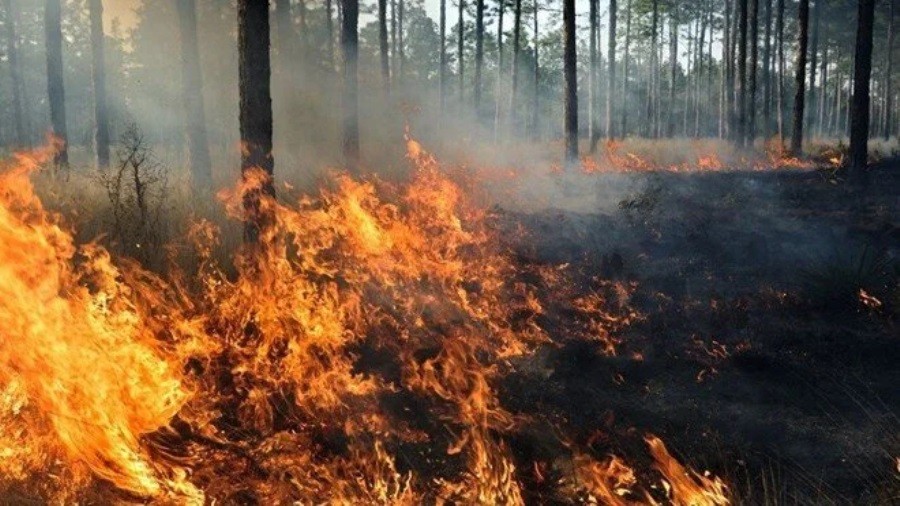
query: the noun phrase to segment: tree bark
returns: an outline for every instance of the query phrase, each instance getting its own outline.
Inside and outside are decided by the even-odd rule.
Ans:
[[[178,10],[181,42],[182,96],[188,153],[193,185],[197,190],[208,190],[212,187],[211,162],[208,144],[203,96],[203,83],[200,63],[195,0],[178,0]]]
[[[405,42],[405,0],[398,0],[397,38],[399,62],[399,68],[396,80],[402,85],[405,79],[406,65]]]
[[[756,120],[757,98],[757,80],[758,58],[758,20],[759,4],[758,0],[750,0],[750,42],[751,46],[750,51],[750,64],[749,102],[748,113],[747,140],[752,147],[756,137]]]
[[[864,180],[867,163],[867,148],[869,132],[869,125],[870,87],[874,14],[875,0],[858,0],[858,16],[854,64],[854,80],[851,119],[850,142],[850,165],[851,177],[855,180],[860,181]]]
[[[613,119],[614,115],[614,102],[616,99],[616,43],[617,18],[617,0],[609,0],[609,23],[608,50],[608,62],[606,106],[605,131],[606,138],[610,140],[615,136]]]
[[[446,26],[446,0],[440,0],[439,13],[440,45],[440,59],[439,82],[440,111],[443,112],[446,104],[447,72]],[[379,2],[384,2],[387,0],[379,0]],[[385,40],[384,46],[387,45]]]
[[[599,82],[597,57],[598,49],[597,45],[598,35],[598,6],[599,0],[589,0],[589,67],[588,71],[589,127],[589,153],[596,153],[597,141],[599,138],[599,119],[598,80]]]
[[[93,82],[95,119],[94,140],[96,160],[96,164],[99,169],[105,169],[109,167],[110,157],[110,140],[106,88],[104,48],[103,15],[103,9],[102,0],[90,0],[89,5],[90,12],[91,34],[92,78]]]
[[[533,80],[534,94],[532,106],[532,136],[534,140],[539,140],[541,133],[539,122],[540,100],[539,84],[540,80],[539,40],[539,0],[533,0],[533,10],[534,54],[534,67]]]
[[[824,0],[816,0],[814,7],[813,22],[811,42],[809,53],[809,75],[807,101],[809,105],[806,109],[805,114],[805,124],[804,133],[807,139],[812,134],[814,126],[815,108],[817,101],[817,86],[818,54],[819,36],[820,18]]]
[[[765,24],[763,54],[763,82],[764,86],[763,97],[762,120],[762,127],[761,132],[764,137],[768,137],[771,131],[771,110],[773,90],[773,85],[772,76],[773,72],[772,65],[772,43],[771,39],[772,33],[772,0],[765,0],[764,22]]]
[[[575,0],[563,0],[564,50],[565,103],[565,157],[567,164],[574,165],[578,160],[578,114],[577,91],[577,64],[576,41],[576,23]]]
[[[673,138],[675,131],[674,115],[675,111],[675,94],[678,58],[678,41],[677,2],[672,2],[671,6],[672,10],[669,15],[669,53],[670,65],[669,88],[667,114],[667,128],[666,137]]]
[[[51,133],[54,137],[58,145],[53,164],[57,167],[68,167],[68,137],[66,123],[65,96],[63,73],[61,20],[61,7],[60,0],[46,0],[45,9],[45,25],[48,92],[51,120]]]
[[[893,120],[893,93],[892,80],[894,49],[894,41],[895,35],[894,31],[895,13],[895,0],[888,0],[889,4],[888,33],[887,37],[886,60],[885,66],[886,70],[885,88],[885,107],[886,109],[884,117],[883,134],[886,140],[890,138],[893,134],[894,129]]]
[[[243,202],[246,215],[244,242],[257,243],[262,230],[268,225],[270,217],[262,215],[261,200],[265,197],[273,197],[275,193],[273,182],[274,160],[272,153],[272,140],[273,128],[270,84],[271,76],[269,9],[267,0],[238,0],[237,9],[238,22],[239,114],[241,145],[241,172],[244,182],[258,182],[245,192]]]
[[[623,105],[621,109],[621,130],[620,134],[622,138],[626,137],[628,132],[627,125],[627,119],[628,109],[627,105],[630,62],[631,31],[632,11],[632,0],[628,0],[626,8],[626,24],[625,43],[623,63],[623,79],[622,94],[621,98]]]
[[[379,45],[380,61],[382,83],[385,95],[390,95],[391,79],[387,22],[387,0],[378,0]],[[445,69],[446,63],[446,55],[444,41],[445,34],[444,15],[445,0],[441,0],[442,16],[441,32],[442,40],[441,63],[441,98],[443,107]]]
[[[342,98],[343,120],[343,153],[346,166],[349,170],[354,171],[358,169],[360,150],[358,108],[358,32],[359,0],[341,0],[343,14],[342,19],[341,42],[343,66],[343,91]]]
[[[737,120],[737,135],[738,145],[745,146],[747,139],[747,98],[748,100],[747,63],[748,27],[748,0],[739,0],[739,31],[738,54],[738,87],[739,85]]]
[[[802,154],[803,131],[804,125],[805,87],[806,62],[807,58],[809,19],[809,0],[800,0],[799,7],[799,32],[797,61],[795,69],[796,92],[794,104],[793,119],[793,127],[791,143],[791,152],[796,156]]]
[[[510,99],[509,116],[510,124],[512,128],[511,132],[515,135],[517,128],[517,117],[516,113],[518,102],[518,82],[520,62],[521,28],[521,18],[522,0],[515,0],[514,9],[513,49],[512,78]]]
[[[785,140],[784,117],[784,75],[786,70],[784,48],[784,24],[785,0],[777,0],[777,13],[776,30],[778,67],[776,88],[777,126],[780,148],[783,149]]]
[[[658,37],[659,0],[652,0],[651,33],[650,60],[648,82],[648,91],[646,105],[646,113],[647,137],[654,137],[656,129],[654,123],[654,107],[655,79],[657,79],[658,71],[657,53]]]
[[[731,106],[730,99],[732,95],[731,91],[733,87],[731,71],[731,67],[733,62],[731,58],[731,45],[730,41],[731,37],[730,29],[732,12],[732,0],[725,0],[725,14],[723,26],[722,59],[720,97],[719,124],[719,138],[725,138],[729,135],[730,117]]]
[[[465,0],[458,0],[458,19],[457,48],[458,70],[458,93],[460,106],[463,104],[464,100],[465,83],[464,78],[465,62],[464,45],[464,16]]]
[[[475,60],[474,89],[474,107],[477,115],[479,115],[481,110],[482,88],[483,56],[484,34],[484,0],[476,0],[476,37]]]
[[[4,0],[6,19],[7,52],[10,70],[10,82],[16,139],[17,147],[25,147],[29,144],[24,122],[24,111],[22,95],[23,87],[22,77],[19,59],[19,41],[17,33],[17,17],[14,12],[11,0]]]

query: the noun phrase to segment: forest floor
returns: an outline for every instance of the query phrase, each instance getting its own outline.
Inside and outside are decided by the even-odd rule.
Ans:
[[[586,432],[654,431],[696,467],[724,474],[743,504],[898,504],[900,496],[900,296],[900,162],[884,162],[874,169],[869,187],[856,189],[831,171],[800,170],[572,175],[560,183],[560,192],[581,202],[596,202],[595,209],[547,209],[537,212],[508,212],[509,221],[523,224],[531,237],[516,247],[521,255],[535,261],[576,265],[587,275],[632,282],[637,287],[629,302],[642,315],[626,332],[617,356],[605,356],[596,345],[572,343],[546,355],[547,377],[538,388],[524,388],[513,379],[509,390],[533,393],[512,396],[515,411],[551,413]]]

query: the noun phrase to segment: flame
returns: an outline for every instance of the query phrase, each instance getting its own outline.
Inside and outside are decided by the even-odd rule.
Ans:
[[[686,468],[671,456],[662,440],[652,435],[647,437],[646,441],[650,449],[651,454],[656,462],[655,468],[663,475],[665,486],[670,495],[669,500],[676,506],[719,506],[729,504],[726,485],[718,478],[708,476]]]
[[[415,141],[407,140],[408,156],[416,171],[407,185],[337,174],[318,194],[287,203],[262,194],[252,216],[244,216],[244,195],[271,181],[264,175],[247,174],[236,187],[219,194],[229,215],[241,219],[266,216],[257,245],[236,252],[233,267],[219,265],[214,254],[220,233],[210,222],[195,223],[190,234],[200,263],[195,273],[174,272],[164,279],[93,244],[78,247],[58,216],[44,210],[28,177],[52,152],[21,155],[0,177],[0,439],[0,492],[14,488],[53,502],[119,502],[124,498],[179,503],[223,502],[371,504],[524,504],[523,478],[531,468],[540,476],[538,462],[521,462],[510,448],[510,438],[531,416],[510,412],[501,401],[499,382],[541,346],[553,345],[549,328],[573,338],[597,341],[606,353],[615,354],[621,342],[617,335],[637,316],[627,306],[630,287],[596,281],[586,289],[565,266],[535,266],[517,261],[491,223],[496,217],[476,203],[472,193],[445,175],[436,159]],[[637,486],[634,472],[618,458],[595,464],[576,450],[572,472],[586,494],[611,502]],[[679,482],[680,465],[671,458],[660,470],[672,485],[674,497],[708,497],[722,482],[692,475]]]

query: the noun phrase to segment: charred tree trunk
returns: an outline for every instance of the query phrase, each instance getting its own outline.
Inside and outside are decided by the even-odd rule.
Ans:
[[[390,94],[391,77],[390,72],[389,45],[387,23],[387,0],[378,0],[379,46],[381,75],[383,88],[386,96]],[[443,106],[445,71],[446,61],[446,57],[444,41],[445,32],[443,15],[444,15],[445,0],[441,0],[442,16],[441,34],[442,38],[441,65],[441,97]]]
[[[475,60],[474,89],[474,104],[476,116],[480,115],[482,94],[483,51],[484,47],[484,0],[476,0],[476,37]]]
[[[239,111],[240,134],[242,147],[241,172],[244,181],[256,183],[244,193],[243,202],[246,215],[244,242],[257,243],[260,231],[268,225],[270,217],[262,215],[261,201],[264,197],[273,197],[275,192],[273,182],[274,159],[272,153],[272,142],[273,126],[270,84],[271,77],[269,9],[267,0],[238,0],[237,9],[238,21]]]
[[[564,51],[565,103],[565,157],[567,164],[574,165],[578,160],[578,114],[577,91],[577,64],[576,41],[576,23],[575,0],[563,0]]]
[[[747,100],[748,96],[747,67],[748,23],[748,0],[738,0],[739,4],[739,30],[738,53],[738,78],[737,78],[739,89],[737,111],[737,137],[738,145],[745,146],[747,139]]]
[[[29,143],[24,121],[24,109],[22,96],[23,88],[22,77],[19,59],[19,42],[17,32],[17,17],[14,13],[11,0],[4,0],[6,19],[7,52],[10,70],[10,85],[12,97],[12,103],[17,147],[26,147]]]
[[[804,133],[807,138],[812,134],[814,126],[815,110],[817,94],[816,83],[818,64],[818,60],[819,31],[821,12],[824,6],[822,0],[815,0],[811,44],[809,52],[809,75],[807,101],[809,105],[806,109],[805,114],[805,124]]]
[[[859,181],[864,179],[867,163],[867,148],[869,132],[869,120],[871,64],[872,56],[874,12],[875,0],[858,0],[858,20],[855,51],[853,96],[851,108],[850,151],[850,169],[852,178]]]
[[[646,105],[646,131],[647,137],[654,137],[655,132],[654,117],[655,80],[658,74],[657,52],[658,36],[659,0],[652,0],[650,60],[648,82],[648,89]]]
[[[464,77],[465,65],[464,42],[464,16],[465,0],[458,0],[458,19],[457,48],[458,70],[458,92],[460,107],[464,101],[465,82]]]
[[[91,31],[92,77],[93,83],[95,120],[94,139],[96,159],[96,164],[99,169],[105,169],[109,167],[110,155],[110,140],[106,88],[104,48],[103,15],[103,9],[102,0],[89,0]]]
[[[752,147],[756,137],[756,126],[758,55],[758,20],[759,4],[758,0],[750,0],[750,42],[751,46],[750,51],[749,103],[748,112],[747,140]]]
[[[178,0],[178,9],[181,41],[182,95],[189,161],[193,183],[196,189],[207,190],[212,187],[211,164],[206,127],[205,113],[203,99],[203,86],[199,54],[195,0]]]
[[[539,86],[540,80],[539,40],[539,0],[533,0],[533,15],[534,49],[534,65],[533,80],[534,94],[532,106],[532,137],[536,140],[540,138],[541,132],[539,124],[540,98]]]
[[[616,46],[617,12],[617,0],[609,0],[609,26],[608,51],[608,62],[606,106],[605,133],[607,139],[611,139],[615,136],[613,119],[614,115],[614,107],[616,84]]]
[[[672,11],[669,16],[669,34],[670,41],[669,48],[670,70],[667,115],[667,128],[666,137],[671,138],[674,136],[675,130],[674,116],[675,112],[675,94],[677,70],[678,48],[677,1],[671,4]]]
[[[623,63],[623,79],[622,94],[621,98],[623,105],[621,109],[621,130],[620,134],[622,138],[626,137],[628,132],[627,125],[627,113],[628,109],[627,105],[630,62],[631,32],[632,10],[632,0],[628,0],[626,8],[626,22],[625,43]]]
[[[513,56],[512,71],[512,78],[510,99],[509,116],[510,124],[512,128],[511,133],[515,135],[517,128],[517,118],[516,111],[518,103],[518,80],[520,68],[521,21],[521,16],[522,0],[515,0],[514,11],[513,45],[512,52]]]
[[[818,99],[815,124],[817,134],[820,138],[825,134],[826,114],[828,99],[828,76],[829,48],[827,42],[822,49],[822,59],[820,67],[820,78],[821,84]]]
[[[599,99],[598,50],[597,44],[598,36],[598,6],[599,0],[589,0],[589,52],[590,66],[588,74],[589,100],[589,149],[590,153],[595,153],[599,136]]]
[[[68,139],[66,123],[65,96],[63,73],[61,20],[61,7],[60,0],[47,0],[45,6],[45,25],[48,94],[50,110],[52,134],[59,144],[57,151],[54,157],[54,165],[58,167],[68,167]]]
[[[889,6],[888,33],[887,37],[886,60],[885,66],[886,70],[885,89],[885,110],[883,130],[884,139],[889,139],[893,134],[894,129],[893,120],[893,93],[892,80],[894,49],[894,42],[895,0],[889,0]]]
[[[731,58],[731,32],[730,28],[732,13],[732,4],[731,0],[725,0],[725,14],[723,27],[721,84],[720,97],[719,124],[719,137],[724,138],[730,135],[730,121],[731,101],[733,85],[731,69],[733,62]]]
[[[772,43],[771,39],[772,33],[772,0],[765,0],[765,9],[764,20],[765,26],[763,52],[763,81],[764,87],[763,96],[762,119],[762,127],[761,132],[764,137],[768,137],[771,131],[771,111],[773,92],[773,81],[772,77],[773,73],[772,62]]]
[[[777,55],[778,65],[776,89],[777,125],[780,149],[783,149],[785,139],[784,116],[785,109],[784,98],[784,75],[786,71],[784,48],[784,24],[785,0],[777,0],[777,19],[776,23]]]
[[[342,19],[341,42],[343,66],[343,89],[342,98],[343,120],[343,152],[345,163],[348,169],[355,172],[358,168],[360,151],[358,110],[358,30],[359,0],[341,0],[343,14]]]
[[[791,145],[791,151],[795,156],[802,153],[803,132],[805,97],[805,79],[808,44],[809,12],[809,0],[800,0],[798,17],[799,27],[798,50],[795,79],[796,81],[796,91],[793,114],[793,127]]]
[[[440,59],[439,82],[439,86],[440,108],[443,113],[446,103],[447,71],[446,28],[446,0],[440,0],[439,26],[440,32]],[[383,3],[387,0],[378,0]],[[384,45],[386,48],[386,39]]]

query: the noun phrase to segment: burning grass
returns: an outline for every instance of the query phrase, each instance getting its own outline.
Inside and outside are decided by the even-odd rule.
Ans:
[[[658,438],[648,437],[642,467],[631,468],[620,455],[597,460],[577,438],[551,436],[560,451],[547,461],[530,460],[513,449],[525,426],[542,426],[551,434],[565,432],[539,413],[511,412],[498,386],[504,378],[536,361],[536,351],[572,340],[594,343],[595,349],[616,354],[622,331],[636,316],[627,303],[629,286],[580,276],[573,268],[525,261],[512,253],[494,223],[495,214],[473,202],[470,190],[448,178],[436,160],[413,141],[407,143],[414,176],[405,185],[338,175],[319,194],[301,196],[294,204],[265,199],[261,208],[272,219],[257,245],[236,251],[232,265],[222,265],[213,253],[221,236],[213,224],[201,220],[191,228],[197,270],[158,275],[95,244],[78,245],[61,217],[45,210],[29,180],[51,151],[18,156],[0,176],[0,451],[0,493],[62,503],[131,500],[164,502],[409,504],[428,503],[523,504],[535,486],[555,501],[726,505],[729,493],[722,482],[679,465]],[[241,220],[243,185],[220,194],[228,213]]]

